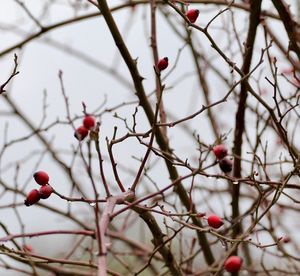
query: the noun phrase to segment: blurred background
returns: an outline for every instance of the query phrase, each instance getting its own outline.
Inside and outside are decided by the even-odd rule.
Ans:
[[[124,136],[133,125],[133,113],[136,121],[136,132],[141,133],[149,130],[150,126],[138,101],[129,72],[117,49],[105,22],[92,2],[81,0],[47,0],[43,1],[27,0],[0,1],[0,83],[4,83],[10,75],[14,67],[14,53],[17,57],[19,74],[10,81],[0,99],[0,207],[1,237],[6,236],[5,228],[12,234],[36,232],[63,229],[80,229],[80,225],[67,217],[73,216],[85,225],[94,225],[93,206],[82,202],[68,202],[55,195],[38,205],[27,207],[23,204],[26,194],[37,186],[32,177],[36,170],[46,170],[50,176],[50,183],[58,193],[79,198],[80,194],[71,184],[74,178],[87,197],[93,198],[92,186],[78,149],[78,142],[74,137],[74,127],[80,127],[83,116],[83,103],[100,124],[100,145],[103,154],[105,174],[111,189],[117,194],[118,190],[111,167],[106,145],[106,136],[110,141],[117,126],[117,137]],[[222,99],[239,77],[211,46],[204,34],[187,26],[182,18],[171,7],[160,2],[157,7],[157,45],[160,58],[169,57],[169,68],[162,72],[162,82],[165,86],[163,100],[168,123],[195,113],[208,103],[199,80],[191,48],[186,41],[187,34],[190,30],[201,69],[205,78],[211,104]],[[238,85],[226,100],[210,109],[215,119],[218,136],[212,127],[207,111],[189,120],[167,129],[170,146],[179,160],[186,161],[193,167],[197,167],[201,158],[207,174],[221,173],[209,148],[222,141],[231,152],[233,146],[235,121],[239,90]],[[294,167],[287,149],[271,127],[265,125],[268,115],[254,97],[248,96],[245,137],[243,147],[243,176],[247,177],[255,171],[263,175],[265,169],[270,180],[279,181]],[[154,61],[152,55],[150,6],[148,1],[115,1],[108,1],[114,10],[113,15],[131,54],[136,60],[145,89],[153,108],[156,102]],[[229,58],[241,68],[243,47],[247,34],[249,12],[245,9],[233,6],[218,16],[209,27],[209,31],[215,42]],[[194,180],[193,199],[199,212],[216,213],[229,225],[231,213],[231,198],[226,180],[198,175]],[[272,210],[273,234],[278,237],[289,236],[294,242],[284,245],[290,254],[297,254],[299,240],[297,213],[299,204],[285,195]],[[130,189],[147,148],[133,137],[116,145],[113,150],[119,174],[125,188]],[[20,244],[29,244],[37,254],[58,258],[66,256],[80,237],[63,235],[19,239]],[[286,100],[293,104],[297,99],[299,84],[291,72],[292,65],[286,56],[274,42],[269,50],[269,57],[276,58],[278,70],[278,84]],[[137,196],[145,196],[171,183],[162,157],[151,154],[137,192]],[[151,235],[144,223],[131,211],[127,211],[113,221],[115,226],[125,230],[126,236],[146,244],[151,248]],[[274,80],[266,52],[264,61],[251,76],[251,83],[256,92],[267,102],[274,106],[272,87],[265,77]],[[123,275],[132,275],[134,265],[142,268],[143,262],[135,264],[135,256],[118,254],[118,250],[125,245],[121,242],[113,242],[109,265]],[[199,8],[200,14],[196,24],[203,27],[226,6],[209,3],[191,3],[188,7],[178,3],[179,8]],[[262,262],[270,268],[279,263],[277,251],[271,247],[265,251],[254,246],[250,248],[256,263]],[[290,134],[289,138],[299,150],[299,112],[295,111],[282,122]],[[93,172],[101,198],[106,198],[98,171],[97,153],[88,141],[84,141],[81,148],[86,156],[91,148]],[[20,271],[4,269],[6,265],[31,271],[31,267],[1,254],[0,275],[27,275]],[[265,22],[287,50],[288,37],[281,21],[266,15]],[[96,258],[97,249],[87,237],[72,256],[76,259]],[[268,35],[266,40],[263,28],[259,28],[256,39],[252,67],[259,63],[262,49],[266,48],[271,39]],[[156,199],[172,212],[187,212],[171,189],[164,200]],[[243,185],[240,208],[242,214],[254,203],[253,188]],[[182,252],[196,234],[193,230],[186,229],[181,233],[187,240],[174,242],[175,252]],[[258,243],[271,244],[274,237],[267,231],[256,231],[252,238]],[[261,130],[260,141],[256,154],[266,163],[274,163],[269,166],[252,165],[254,145]],[[299,22],[299,1],[286,1],[295,20]],[[167,225],[173,225],[172,219],[156,215],[163,229],[168,229]],[[263,1],[263,10],[271,14],[278,14],[270,1]],[[200,270],[203,259],[200,254],[195,260],[193,268]],[[226,248],[218,241],[212,249],[216,253]],[[176,166],[181,176],[190,172],[185,166]],[[183,182],[187,190],[191,188],[191,178]],[[269,227],[269,217],[258,228]],[[59,77],[61,71],[65,93],[64,97]],[[236,5],[247,6],[247,1],[234,1]],[[297,197],[298,189],[285,192]],[[61,162],[70,168],[72,178],[66,171]],[[161,268],[161,262],[153,261],[157,270]],[[146,269],[141,275],[156,275]],[[299,185],[299,176],[290,181]],[[51,275],[42,269],[39,275]],[[251,218],[245,217],[244,224],[251,222]],[[127,267],[115,256],[128,262]],[[153,204],[157,200],[152,198],[146,204]],[[290,52],[291,59],[297,60],[295,54]],[[246,275],[250,272],[245,269],[242,275]],[[73,125],[69,122],[68,109]],[[262,258],[267,253],[267,261]],[[61,26],[54,25],[63,22]],[[11,243],[4,244],[13,247]]]

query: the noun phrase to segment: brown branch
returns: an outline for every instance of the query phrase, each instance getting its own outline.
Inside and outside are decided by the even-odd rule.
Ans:
[[[18,74],[19,74],[19,71],[17,71],[18,63],[18,58],[16,54],[14,54],[14,67],[13,71],[9,77],[0,87],[0,95],[5,92],[6,92],[5,88],[7,84],[11,81],[12,78]]]
[[[292,18],[290,11],[288,10],[288,6],[281,0],[272,0],[273,4],[277,10],[280,17],[285,28],[290,41],[289,42],[289,49],[295,52],[298,58],[298,61],[300,61],[300,48],[298,44],[299,42],[299,34],[296,29],[297,23]]]
[[[187,38],[187,42],[190,48],[193,58],[194,64],[196,68],[199,84],[201,88],[202,88],[206,106],[210,106],[211,105],[210,96],[210,92],[208,84],[204,73],[201,67],[198,56],[196,52],[194,44],[192,40],[192,31],[187,28],[186,27]],[[212,109],[208,108],[207,111],[208,117],[210,121],[211,128],[214,135],[214,138],[217,139],[219,138],[218,126],[215,119]]]
[[[98,12],[94,12],[86,15],[80,16],[59,22],[51,25],[45,26],[39,31],[35,33],[30,35],[23,40],[7,48],[0,53],[0,57],[3,56],[16,49],[21,48],[29,42],[47,33],[48,32],[61,27],[67,26],[70,24],[76,23],[83,20],[97,17],[102,14]],[[126,7],[130,7],[141,4],[147,4],[150,2],[147,0],[139,0],[141,1],[127,2],[129,3],[119,5],[113,8],[111,8],[111,12],[117,11],[122,9]],[[194,3],[205,4],[228,5],[228,2],[225,0],[210,0],[206,1],[200,0],[192,0],[188,2]],[[232,4],[233,7],[247,11],[249,11],[249,6],[244,4],[237,4]],[[268,17],[276,19],[281,19],[276,15],[266,11],[262,12],[262,14]],[[164,3],[166,0],[161,0],[156,3]]]
[[[156,20],[156,0],[151,0],[150,2],[151,14],[151,45],[153,57],[155,71],[156,83],[156,93],[157,101],[159,104],[159,110],[161,124],[166,122],[166,114],[163,103],[162,96],[163,91],[160,78],[161,74],[156,66],[158,64],[159,58],[157,44]],[[163,126],[162,131],[163,135],[167,136],[167,128]]]
[[[115,206],[117,203],[126,201],[130,200],[134,197],[134,193],[130,191],[131,192],[124,193],[117,196],[112,196],[108,198],[98,226],[99,228],[99,233],[97,236],[97,240],[99,245],[98,260],[98,276],[106,276],[107,274],[107,246],[105,242],[105,238],[109,223],[111,219],[111,215],[113,211]]]
[[[50,231],[38,232],[31,233],[17,234],[12,234],[2,238],[0,238],[0,242],[5,242],[13,240],[11,239],[27,237],[31,238],[34,237],[38,237],[46,235],[59,235],[63,234],[82,235],[90,236],[94,238],[95,238],[95,233],[94,231],[84,230],[48,230]]]
[[[91,134],[95,144],[95,148],[98,156],[99,168],[101,178],[106,192],[106,196],[110,198],[111,194],[109,190],[109,186],[108,186],[104,172],[103,163],[103,159],[102,154],[100,148],[99,133],[100,135],[100,124],[97,124],[96,128]]]
[[[140,75],[136,63],[131,56],[125,44],[121,35],[108,6],[106,1],[98,0],[98,4],[105,20],[108,26],[116,44],[130,72],[135,88],[138,97],[147,117],[150,124],[153,125],[155,117],[151,106],[147,98],[142,82],[143,79]],[[206,262],[211,265],[214,261],[214,258],[205,235],[201,233],[197,233],[199,243],[203,250]],[[191,209],[190,208],[190,202],[189,197],[185,189],[181,183],[176,186],[175,191],[178,195],[181,201],[187,210]],[[155,134],[157,143],[159,144],[160,149],[168,154],[171,154],[171,150],[169,147],[168,142],[165,138],[159,128]],[[165,159],[166,165],[169,172],[170,178],[174,181],[179,177],[178,173],[176,169],[171,162]],[[193,222],[200,227],[202,226],[201,222],[195,217],[193,217]],[[196,209],[192,211],[196,214]]]
[[[165,262],[165,264],[169,269],[172,275],[177,276],[183,275],[183,274],[180,267],[177,262],[170,250],[171,249],[167,247],[165,243],[165,236],[161,230],[156,220],[153,215],[149,212],[139,208],[138,206],[135,206],[131,208],[138,213],[148,226],[150,231],[151,231],[153,237],[152,242],[162,256]]]
[[[243,142],[243,135],[245,131],[245,120],[246,104],[248,92],[248,88],[247,81],[242,81],[241,86],[240,95],[236,117],[234,137],[233,153],[236,157],[234,159],[233,176],[238,178],[241,177],[241,158]],[[253,0],[251,3],[251,9],[249,17],[249,27],[245,46],[245,50],[242,69],[243,74],[248,74],[250,71],[251,64],[254,48],[255,39],[257,31],[257,28],[260,22],[261,6],[261,0]],[[240,185],[231,185],[232,195],[232,216],[233,220],[240,216],[239,205],[240,189]],[[232,237],[234,238],[238,236],[242,231],[242,226],[241,222],[234,224],[232,231]],[[250,254],[247,247],[245,246],[244,248],[247,258],[248,265],[251,261]],[[233,254],[237,255],[237,250]]]

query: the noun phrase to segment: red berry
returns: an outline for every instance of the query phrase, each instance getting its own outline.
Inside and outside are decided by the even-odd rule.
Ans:
[[[232,168],[233,164],[232,166],[232,162],[231,160],[227,158],[222,158],[224,159],[219,160],[219,165],[221,169],[224,173],[228,173],[231,172]]]
[[[217,159],[221,159],[225,157],[226,155],[227,157],[228,152],[227,148],[224,145],[220,144],[221,145],[217,145],[213,147],[213,151]]]
[[[22,247],[24,251],[31,252],[33,252],[33,250],[32,246],[28,245],[24,244],[26,245],[22,245],[24,246]]]
[[[169,58],[165,57],[164,58],[159,60],[157,64],[157,67],[159,71],[161,71],[167,68],[168,66],[168,59]]]
[[[197,213],[196,217],[201,218],[207,215],[205,214],[207,213]]]
[[[213,228],[217,229],[221,227],[224,224],[220,218],[220,217],[214,214],[212,215],[210,215],[207,220],[210,227],[211,226]]]
[[[45,199],[49,197],[50,197],[51,193],[52,195],[53,190],[52,186],[48,185],[46,185],[42,186],[39,190],[40,196],[40,198]]]
[[[87,115],[83,120],[83,125],[86,129],[90,129],[94,127],[95,125],[95,120],[93,116],[91,116]]]
[[[82,141],[88,134],[88,129],[83,126],[79,126],[81,127],[77,128],[74,134],[74,136],[77,140]]]
[[[31,190],[27,196],[27,197],[24,202],[25,205],[28,206],[32,205],[36,203],[40,200],[40,194],[38,190],[37,189]]]
[[[281,240],[285,243],[289,243],[291,241],[290,237],[286,236]]]
[[[39,172],[35,172],[33,175],[34,178],[36,182],[40,185],[44,185],[48,184],[49,180],[49,177],[47,173],[43,171],[37,171]]]
[[[191,23],[194,23],[197,19],[199,15],[199,10],[197,9],[191,9],[187,11],[186,14],[187,17]]]
[[[240,257],[236,256],[231,256],[225,261],[224,266],[225,270],[232,273],[234,272],[238,272],[240,269],[242,265],[243,260]]]

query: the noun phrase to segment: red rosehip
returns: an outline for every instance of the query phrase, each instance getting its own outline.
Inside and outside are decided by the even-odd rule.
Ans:
[[[291,240],[289,236],[286,236],[281,240],[285,243],[289,243]]]
[[[52,186],[48,185],[46,185],[42,186],[39,190],[40,196],[40,198],[45,199],[47,199],[52,194],[53,190]]]
[[[187,11],[186,14],[187,17],[191,23],[194,23],[197,19],[199,15],[199,10],[197,9],[191,9]]]
[[[24,244],[26,245],[22,245],[24,246],[22,247],[24,251],[31,252],[33,252],[33,250],[32,246],[28,245]]]
[[[221,145],[217,145],[213,147],[213,151],[217,159],[221,159],[225,157],[226,155],[227,157],[228,152],[227,148],[224,145],[220,144]]]
[[[74,136],[77,140],[82,141],[88,134],[88,129],[83,126],[79,126],[81,127],[77,128],[74,134]]]
[[[240,257],[236,256],[231,256],[225,261],[224,266],[225,270],[232,273],[234,272],[238,272],[240,269],[242,265],[243,260]]]
[[[94,127],[95,125],[95,120],[93,116],[87,115],[83,120],[83,125],[86,129],[90,129]]]
[[[44,185],[48,184],[49,180],[49,176],[46,172],[42,171],[38,171],[34,173],[33,176],[36,182],[40,185]]]
[[[157,64],[157,67],[159,71],[161,71],[167,68],[168,66],[168,59],[169,58],[165,57],[164,58],[159,60]]]
[[[231,172],[232,168],[233,164],[232,166],[232,162],[231,160],[227,158],[222,158],[224,159],[219,160],[219,165],[221,169],[224,173],[228,173]]]
[[[213,214],[209,216],[207,220],[210,227],[211,226],[213,228],[217,229],[221,227],[224,224],[220,218],[220,217],[214,214]]]
[[[40,200],[40,194],[38,190],[37,189],[31,190],[27,196],[27,197],[24,202],[25,205],[28,206],[32,205],[36,203]]]

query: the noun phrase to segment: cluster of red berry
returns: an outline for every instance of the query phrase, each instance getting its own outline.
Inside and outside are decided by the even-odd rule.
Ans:
[[[49,180],[49,177],[47,173],[43,171],[39,171],[35,173],[34,172],[33,176],[36,182],[41,186],[39,190],[35,189],[31,190],[27,196],[24,202],[24,203],[26,206],[30,206],[36,203],[41,199],[47,199],[52,194],[53,190],[52,186],[48,184]]]
[[[228,153],[228,151],[226,147],[224,145],[220,144],[213,147],[213,151],[215,155],[218,160],[219,165],[221,170],[225,173],[228,173],[232,171],[232,161],[228,158],[226,157]]]
[[[191,9],[187,11],[185,15],[191,23],[194,23],[197,19],[199,15],[199,10],[197,9]],[[160,59],[157,64],[157,68],[159,72],[160,72],[168,67],[168,57],[163,57],[165,58]]]
[[[93,116],[87,115],[86,115],[83,120],[83,125],[79,127],[75,130],[74,136],[77,140],[81,141],[88,135],[89,131],[95,127],[95,120]]]

